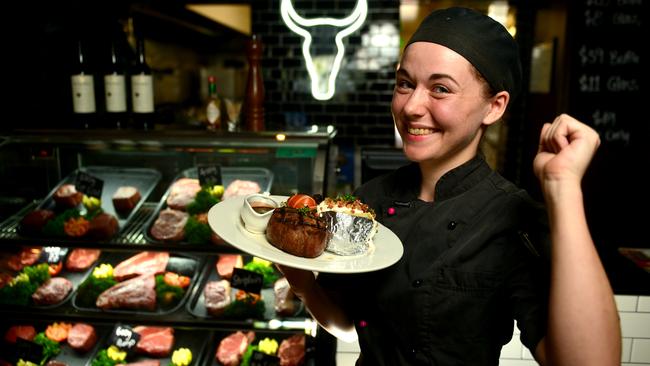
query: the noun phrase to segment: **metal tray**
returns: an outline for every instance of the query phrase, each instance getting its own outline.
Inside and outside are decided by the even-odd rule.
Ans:
[[[170,257],[166,269],[191,278],[190,284],[183,297],[178,303],[171,307],[163,307],[157,303],[157,309],[153,311],[124,309],[102,309],[95,307],[88,307],[78,304],[76,290],[72,299],[72,304],[75,309],[82,311],[100,313],[110,313],[128,315],[161,315],[173,313],[179,309],[184,305],[193,289],[193,287],[197,284],[201,266],[201,260],[192,256],[170,253]],[[96,262],[94,267],[104,263],[110,264],[114,267],[121,262],[136,254],[131,252],[127,253],[124,252],[120,253],[116,252],[109,255]]]
[[[119,227],[118,234],[126,226],[148,197],[161,179],[161,173],[155,169],[114,167],[106,166],[89,166],[79,168],[62,180],[35,209],[47,209],[56,212],[60,212],[61,208],[57,206],[53,198],[56,191],[64,184],[74,184],[78,173],[84,172],[104,181],[101,200],[103,211],[116,217],[118,221]],[[117,213],[112,202],[112,196],[120,186],[132,186],[137,188],[140,193],[141,197],[133,209],[126,215]],[[24,236],[34,235],[23,230],[22,231],[19,224],[18,233]],[[82,203],[77,207],[83,215],[86,211]],[[66,237],[65,240],[74,240],[78,238]],[[77,239],[87,240],[87,238],[81,237]]]
[[[210,281],[217,281],[222,279],[216,269],[216,264],[219,257],[210,257],[205,261],[204,270],[198,283],[193,289],[192,294],[185,308],[189,313],[198,318],[208,319],[241,320],[243,319],[229,317],[225,316],[217,317],[209,314],[205,306],[204,289],[205,285]],[[261,293],[262,300],[264,300],[265,308],[263,320],[269,320],[279,318],[275,311],[274,304],[275,296],[273,286],[262,288]],[[303,303],[296,299],[296,310],[293,317],[304,317],[305,315]],[[249,262],[253,256],[243,256],[244,263]],[[238,289],[232,287],[231,294],[233,300]]]
[[[65,266],[65,262],[67,258],[67,254],[62,260],[62,270],[55,276],[50,277],[63,277],[67,279],[71,282],[73,287],[66,297],[61,301],[55,304],[45,305],[37,305],[32,302],[28,305],[24,306],[3,304],[3,306],[22,308],[30,308],[38,310],[47,310],[56,308],[61,306],[68,302],[73,296],[80,283],[82,283],[92,271],[94,264],[87,269],[83,271],[76,272],[67,270]],[[15,276],[19,271],[11,274]],[[101,253],[98,259],[98,261],[101,260]],[[74,248],[70,248],[69,254]],[[31,266],[40,264],[36,263]]]
[[[102,344],[112,328],[111,326],[94,324],[82,320],[81,322],[94,326],[97,336],[97,340],[94,346],[87,352],[80,352],[76,351],[69,346],[66,341],[59,342],[60,346],[61,352],[48,360],[53,360],[60,361],[68,365],[84,365],[89,364],[90,357],[98,352],[98,347]],[[44,331],[47,326],[55,322],[56,321],[48,322],[37,321],[32,323],[24,322],[12,322],[5,327],[2,328],[3,335],[9,327],[13,325],[33,325],[36,329],[37,333]],[[2,348],[10,346],[4,339],[0,341],[2,343]],[[78,321],[62,320],[73,325]]]
[[[224,189],[236,179],[253,181],[259,184],[262,192],[270,192],[272,185],[274,176],[273,172],[268,169],[259,167],[221,167],[222,177]],[[147,242],[160,244],[167,243],[171,243],[159,240],[154,238],[150,235],[150,231],[161,211],[168,207],[166,202],[171,190],[172,182],[162,197],[145,226],[146,229],[144,235]],[[172,181],[175,182],[179,179],[184,178],[189,178],[198,179],[198,169],[195,167],[184,170]],[[172,243],[182,244],[191,244],[185,240]]]
[[[216,353],[220,342],[224,338],[238,330],[236,329],[227,330],[225,329],[215,330],[212,340],[210,338],[210,345],[207,349],[201,362],[201,365],[216,366],[224,366],[216,360]],[[294,331],[278,330],[265,330],[253,329],[255,336],[253,343],[255,345],[265,338],[275,339],[278,343],[278,347],[282,341],[296,334],[305,333],[298,330]],[[316,365],[316,340],[313,336],[306,335],[305,350],[305,359],[304,366],[312,366]],[[246,333],[252,330],[246,329],[241,329],[242,332]]]
[[[154,359],[160,361],[160,366],[171,365],[171,358],[173,351],[181,347],[190,349],[192,356],[192,361],[189,366],[202,365],[200,361],[208,345],[208,341],[212,338],[209,331],[203,330],[172,326],[174,330],[174,342],[169,356],[160,358],[148,355],[134,354],[129,357],[124,363],[128,363]],[[111,346],[109,336],[117,326],[117,323],[110,331],[101,344],[87,361],[86,366],[90,366],[93,360],[98,352]],[[129,326],[133,327],[146,324],[128,324]],[[155,326],[164,327],[168,325],[152,325]]]

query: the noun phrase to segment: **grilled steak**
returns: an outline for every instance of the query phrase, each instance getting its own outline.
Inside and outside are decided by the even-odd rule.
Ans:
[[[284,251],[297,256],[312,258],[316,257],[322,254],[326,247],[331,234],[327,229],[325,221],[317,216],[310,214],[304,214],[296,209],[287,207],[280,207],[275,210],[268,223],[266,231],[266,237],[271,244]]]
[[[174,342],[174,330],[170,327],[162,327],[138,326],[132,329],[141,336],[136,346],[136,350],[141,353],[156,357],[166,357],[170,355]]]
[[[71,328],[68,333],[67,341],[71,348],[77,351],[82,352],[87,352],[91,350],[97,341],[97,335],[94,327],[88,324],[82,323],[76,323]]]
[[[246,334],[240,331],[237,331],[222,339],[219,345],[215,356],[216,360],[225,366],[235,366],[239,365],[243,355],[250,343],[254,340],[255,336],[254,332],[250,331]]]
[[[218,316],[222,314],[231,301],[231,288],[230,283],[226,280],[221,280],[219,281],[211,281],[207,283],[204,288],[204,304],[208,313],[214,316]]]
[[[118,281],[121,281],[128,278],[148,273],[156,274],[160,274],[164,272],[169,260],[169,252],[152,252],[144,251],[129,258],[121,262],[114,268],[113,273],[114,278]]]
[[[303,364],[305,359],[305,334],[296,334],[282,341],[278,349],[278,356],[280,359],[280,366],[298,366]]]
[[[65,264],[66,269],[70,271],[83,271],[89,268],[99,257],[101,253],[100,249],[74,248],[67,257]]]
[[[96,306],[102,309],[142,309],[151,311],[155,311],[156,305],[155,278],[153,273],[147,273],[115,285],[106,290],[99,295],[96,301]]]
[[[190,215],[185,212],[169,208],[161,211],[158,217],[150,229],[150,233],[155,239],[163,241],[181,241],[185,236],[184,228]]]
[[[132,186],[120,186],[117,190],[112,197],[112,201],[115,208],[117,212],[122,213],[127,213],[131,211],[137,204],[141,200],[141,195],[137,188]]]
[[[65,299],[72,289],[73,285],[68,279],[61,277],[52,277],[42,284],[32,295],[32,299],[36,305],[50,305],[59,303]]]
[[[174,209],[184,211],[188,205],[188,204],[192,202],[201,188],[200,184],[198,179],[182,178],[174,182],[171,187],[166,202],[168,207]]]

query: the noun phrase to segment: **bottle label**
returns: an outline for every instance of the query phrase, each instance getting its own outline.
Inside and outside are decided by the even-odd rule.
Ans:
[[[132,85],[132,91],[133,111],[136,113],[154,113],[153,82],[152,75],[140,74],[138,75],[133,75],[131,79]]]
[[[107,112],[117,113],[126,112],[127,108],[126,101],[126,84],[124,75],[111,74],[104,76],[106,107]]]
[[[207,120],[209,124],[214,125],[219,123],[220,117],[220,110],[218,105],[213,101],[208,104],[206,113],[207,115]]]
[[[71,76],[73,104],[73,111],[76,113],[94,113],[96,110],[94,88],[94,83],[92,75],[79,74]]]

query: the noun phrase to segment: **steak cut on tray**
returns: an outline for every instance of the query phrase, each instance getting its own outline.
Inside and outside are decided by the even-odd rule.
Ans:
[[[151,311],[155,311],[156,305],[155,278],[153,273],[148,273],[119,283],[111,287],[100,294],[96,301],[96,306],[102,309],[142,309]]]
[[[72,283],[67,279],[63,277],[52,277],[43,283],[32,295],[32,299],[36,305],[51,305],[56,304],[64,300],[68,294],[69,294],[73,287]]]
[[[282,341],[278,349],[278,356],[280,359],[280,366],[299,366],[303,364],[305,359],[305,343],[306,339],[304,334],[296,334]]]
[[[139,326],[132,329],[141,336],[136,346],[136,350],[141,353],[156,357],[166,357],[170,355],[174,342],[174,332],[173,328],[169,327]]]
[[[168,208],[161,211],[151,228],[150,231],[151,236],[157,240],[166,241],[180,241],[184,239],[185,235],[185,231],[184,229],[189,217],[189,214],[183,211]]]
[[[132,277],[148,273],[159,274],[164,272],[169,260],[169,252],[154,252],[144,251],[133,256],[121,262],[114,268],[113,273],[114,278],[119,281]]]
[[[85,323],[76,323],[71,328],[68,333],[67,341],[71,348],[77,351],[82,352],[86,352],[90,350],[95,344],[97,340],[97,335],[95,330],[93,326]]]
[[[236,366],[240,364],[243,355],[249,344],[251,344],[255,337],[255,333],[251,331],[244,333],[241,331],[237,331],[222,339],[219,345],[215,356],[216,360],[225,366]]]
[[[218,281],[209,281],[204,288],[204,304],[207,311],[210,315],[217,316],[222,315],[226,308],[231,302],[231,286],[229,280],[222,280]]]
[[[201,189],[200,183],[198,179],[188,178],[180,178],[174,182],[170,188],[169,194],[166,201],[168,207],[178,210],[184,211],[191,202],[193,201],[197,194]]]
[[[101,253],[100,249],[74,248],[67,257],[65,264],[66,269],[70,271],[84,271],[90,267],[99,257]]]

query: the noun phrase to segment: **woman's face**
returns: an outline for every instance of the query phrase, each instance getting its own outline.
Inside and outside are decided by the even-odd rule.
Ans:
[[[458,165],[470,159],[476,154],[482,133],[481,125],[494,122],[484,120],[490,110],[490,100],[483,95],[485,83],[477,78],[475,69],[465,58],[448,48],[434,43],[424,42],[415,42],[407,47],[396,74],[396,82],[391,107],[394,120],[403,141],[405,155],[414,162]]]

